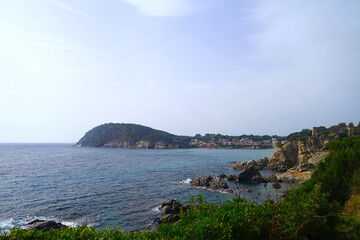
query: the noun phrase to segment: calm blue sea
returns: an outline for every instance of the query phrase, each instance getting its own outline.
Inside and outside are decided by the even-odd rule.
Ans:
[[[219,202],[231,199],[235,195],[222,193],[191,187],[187,182],[188,178],[198,177],[208,174],[216,176],[222,173],[229,174],[238,173],[226,162],[233,161],[246,161],[270,156],[275,150],[238,150],[212,149],[156,150],[134,149],[92,148],[80,148],[74,147],[70,144],[0,144],[0,228],[7,229],[16,226],[23,226],[26,222],[36,218],[57,220],[69,225],[86,224],[99,229],[109,226],[127,230],[142,229],[150,229],[154,227],[153,220],[161,215],[156,208],[164,201],[173,198],[184,203],[188,202],[190,196],[203,195],[208,202]],[[252,195],[246,192],[241,192],[242,196],[253,201],[260,201],[265,198],[267,193],[262,185],[251,185],[240,185],[252,189]],[[231,188],[241,186],[232,184]]]

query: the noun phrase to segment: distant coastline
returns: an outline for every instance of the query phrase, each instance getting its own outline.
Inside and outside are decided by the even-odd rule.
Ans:
[[[249,135],[233,136],[217,134],[207,134],[203,135],[197,134],[193,137],[189,136],[181,136],[172,134],[167,132],[136,124],[114,123],[108,123],[97,126],[86,133],[75,145],[78,147],[101,147],[124,148],[164,149],[189,149],[193,148],[206,149],[273,149],[280,144],[284,144],[286,142],[286,138],[282,136],[272,135],[274,136],[266,135],[261,136],[257,135]]]

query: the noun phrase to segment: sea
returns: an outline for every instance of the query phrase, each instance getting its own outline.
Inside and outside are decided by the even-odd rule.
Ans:
[[[265,187],[261,184],[242,184],[228,183],[234,194],[213,191],[201,188],[190,187],[190,178],[199,177],[206,175],[217,176],[223,173],[227,175],[238,173],[238,170],[233,170],[228,162],[258,159],[271,156],[274,150],[226,149],[134,149],[108,148],[83,148],[75,147],[71,144],[10,144],[0,144],[0,228],[5,231],[14,227],[24,227],[26,223],[34,219],[55,220],[69,226],[87,225],[99,230],[108,226],[117,227],[126,231],[153,229],[156,225],[153,219],[162,216],[158,208],[165,200],[174,199],[184,204],[188,203],[190,197],[197,197],[200,193],[207,202],[220,204],[236,196],[242,197],[257,204],[270,197],[277,198],[276,191],[269,186]]]

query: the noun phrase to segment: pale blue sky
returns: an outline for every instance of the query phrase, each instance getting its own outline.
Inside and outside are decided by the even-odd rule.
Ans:
[[[232,135],[249,134],[273,134],[286,135],[292,132],[321,125],[329,126],[342,122],[353,122],[357,124],[360,119],[360,0],[339,1],[331,0],[312,1],[288,0],[271,1],[241,0],[0,0],[0,142],[76,142],[86,131],[99,124],[110,122],[136,123],[182,135],[194,135],[198,133],[219,133]]]

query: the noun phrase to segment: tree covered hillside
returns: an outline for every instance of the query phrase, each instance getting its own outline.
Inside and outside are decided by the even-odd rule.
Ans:
[[[150,147],[156,143],[161,141],[163,143],[168,145],[170,144],[180,146],[186,145],[189,140],[188,138],[184,137],[177,136],[163,131],[153,129],[149,127],[144,126],[135,124],[115,123],[107,123],[96,127],[87,132],[83,138],[81,138],[77,144],[77,146],[94,147],[101,147],[106,146],[110,143],[113,143],[113,146],[124,147],[136,147],[136,144],[141,141],[145,141],[148,142]]]

